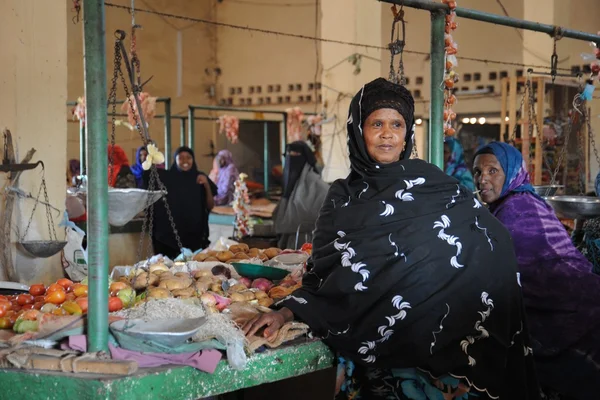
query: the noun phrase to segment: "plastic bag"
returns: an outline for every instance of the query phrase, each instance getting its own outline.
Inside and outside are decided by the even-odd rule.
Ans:
[[[85,233],[72,222],[68,221],[68,217],[65,211],[66,223],[64,219],[60,226],[66,226],[66,239],[67,243],[62,252],[62,260],[63,266],[68,276],[71,280],[79,282],[86,278],[88,274],[87,256],[87,252],[82,245]]]

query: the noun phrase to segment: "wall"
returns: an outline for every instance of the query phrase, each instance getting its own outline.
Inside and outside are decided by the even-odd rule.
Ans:
[[[0,126],[11,130],[18,161],[33,147],[37,150],[33,160],[44,160],[49,202],[58,208],[63,208],[65,188],[66,126],[63,111],[67,96],[67,3],[10,0],[0,1],[0,13],[3,17],[0,32],[2,43],[0,47],[0,77]],[[43,281],[47,283],[63,275],[59,256],[43,259],[32,259],[25,255],[17,244],[17,236],[14,232],[12,239],[16,245],[12,246],[13,260],[21,281],[31,283]],[[34,202],[30,200],[18,200],[14,211],[13,225],[21,234],[31,213]],[[48,229],[43,206],[37,208],[30,231],[29,240],[48,239]],[[41,169],[22,173],[19,186],[24,192],[36,194],[40,184]],[[0,180],[3,187],[6,183],[6,174],[0,174]],[[56,229],[61,241],[64,236],[64,230]],[[52,213],[57,225],[62,216]]]
[[[209,85],[214,81],[214,73],[207,74],[204,70],[211,70],[214,64],[215,51],[214,47],[215,29],[208,25],[140,12],[135,13],[136,24],[142,25],[142,29],[137,31],[137,43],[138,55],[141,61],[142,80],[153,78],[143,89],[156,97],[172,97],[172,114],[187,115],[187,104],[211,104],[211,99],[207,94]],[[74,15],[70,7],[66,7],[65,14],[69,22],[66,27],[68,31],[68,97],[71,102],[83,95],[83,23],[74,24],[70,22]],[[161,12],[211,20],[215,18],[214,0],[185,1],[181,0],[136,0],[136,6],[141,9],[156,10]],[[131,17],[128,10],[106,7],[107,69],[108,83],[110,87],[113,70],[114,50],[114,33],[118,28],[127,32],[126,47],[129,52],[131,25]],[[116,143],[124,147],[128,155],[132,157],[134,151],[141,143],[138,133],[122,127],[116,127]],[[197,124],[196,153],[206,153],[214,124],[200,121]],[[79,131],[77,123],[68,123],[68,158],[79,158]],[[150,132],[153,139],[164,149],[163,120],[156,118],[150,124]],[[179,121],[173,121],[172,126],[172,146],[173,150],[179,146]],[[178,84],[178,31],[181,36],[181,85]],[[198,161],[199,167],[205,170],[210,169],[211,159],[199,157]],[[115,0],[110,3],[128,6],[132,3],[128,0]],[[118,84],[118,99],[124,99],[125,95],[121,84]],[[157,104],[157,114],[163,114],[163,105]],[[70,120],[70,107],[63,107]]]

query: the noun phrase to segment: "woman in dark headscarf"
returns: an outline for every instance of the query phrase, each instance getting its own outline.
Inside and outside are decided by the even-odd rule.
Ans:
[[[143,185],[143,176],[144,170],[142,164],[146,159],[148,152],[145,146],[139,146],[136,152],[136,160],[135,164],[130,168],[135,178],[137,186],[141,188]]]
[[[310,239],[321,207],[329,189],[329,185],[323,181],[316,169],[316,158],[307,144],[301,141],[291,143],[287,146],[285,166],[283,176],[283,192],[282,197],[274,213],[275,230],[278,237],[278,246],[284,249],[288,248],[293,249]],[[302,243],[296,243],[297,236]]]
[[[202,172],[198,170],[194,157],[194,151],[187,147],[179,147],[174,154],[174,162],[169,170],[158,170],[159,176],[164,184],[168,193],[166,199],[182,246],[193,251],[205,248],[210,244],[209,239],[208,216],[214,205],[213,195],[217,193],[216,185]],[[154,213],[153,246],[155,254],[162,254],[172,259],[178,256],[181,250],[163,203],[159,201],[154,207]],[[145,177],[147,186],[148,178],[148,173]]]
[[[600,277],[592,272],[592,265],[574,246],[569,235],[549,205],[535,193],[530,181],[526,165],[519,150],[505,143],[493,142],[478,151],[475,156],[474,174],[481,197],[490,207],[491,212],[502,222],[512,235],[521,274],[524,300],[529,321],[536,365],[542,385],[579,400],[595,399],[600,398]]]
[[[465,398],[539,399],[539,391],[533,369],[514,252],[508,232],[466,189],[438,168],[422,160],[409,159],[413,144],[414,102],[407,89],[380,78],[364,86],[352,100],[347,128],[352,172],[347,178],[334,182],[319,214],[312,253],[302,287],[275,305],[280,309],[251,320],[243,327],[249,337],[265,327],[264,336],[271,337],[283,324],[296,318],[305,322],[350,365],[340,395],[355,399],[444,399]]]

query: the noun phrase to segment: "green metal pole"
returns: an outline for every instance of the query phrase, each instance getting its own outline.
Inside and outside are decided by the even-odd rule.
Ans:
[[[167,98],[164,102],[164,123],[165,145],[165,166],[170,166],[171,144],[171,99]]]
[[[458,17],[506,26],[554,35],[556,26],[498,15],[475,10],[457,7],[455,10]],[[440,2],[434,2],[430,0],[379,0],[381,1],[418,9],[430,11],[441,11],[446,12],[449,10],[448,6]],[[563,37],[594,42],[600,44],[600,36],[570,29],[562,29],[561,33]]]
[[[187,146],[193,150],[194,150],[195,121],[194,116],[195,110],[193,106],[189,106],[188,111],[188,141]]]
[[[180,146],[185,146],[186,127],[186,119],[182,118],[181,120],[180,118]]]
[[[442,10],[431,11],[431,59],[430,63],[431,69],[430,73],[431,77],[431,98],[430,111],[429,134],[430,162],[442,169],[444,168],[443,161],[443,119],[444,93],[440,86],[443,80],[445,65],[445,49],[444,45],[445,25],[445,12]]]
[[[263,131],[264,151],[263,155],[264,161],[263,160],[264,165],[264,169],[263,173],[264,177],[264,187],[265,193],[268,199],[269,187],[269,156],[268,151],[269,153],[268,134],[268,123],[264,121],[263,126]]]
[[[86,110],[86,126],[88,134],[86,146],[88,163],[87,212],[89,303],[87,321],[88,343],[87,352],[108,351],[108,269],[109,265],[108,244],[109,227],[108,222],[108,183],[107,174],[108,166],[107,147],[108,143],[107,128],[107,84],[104,0],[84,0],[84,63]]]
[[[80,120],[79,123],[79,127],[80,149],[80,174],[85,175],[87,170],[86,163],[86,130],[85,123]]]

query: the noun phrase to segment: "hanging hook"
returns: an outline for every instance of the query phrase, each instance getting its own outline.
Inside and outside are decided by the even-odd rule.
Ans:
[[[562,39],[563,35],[563,30],[560,26],[556,26],[552,35],[553,39],[553,53],[551,57],[551,71],[552,83],[553,85],[557,77],[558,63],[557,44],[558,40]]]
[[[403,59],[403,53],[405,45],[405,25],[403,4],[402,2],[399,11],[394,3],[391,9],[393,16],[391,35],[391,41],[388,47],[391,54],[389,78],[390,81],[397,84],[404,85],[405,83]],[[393,38],[396,32],[396,26],[399,22],[401,25],[402,35],[402,39],[399,38],[399,31],[396,35],[396,39]],[[394,64],[395,55],[399,55],[398,71],[395,71]]]

